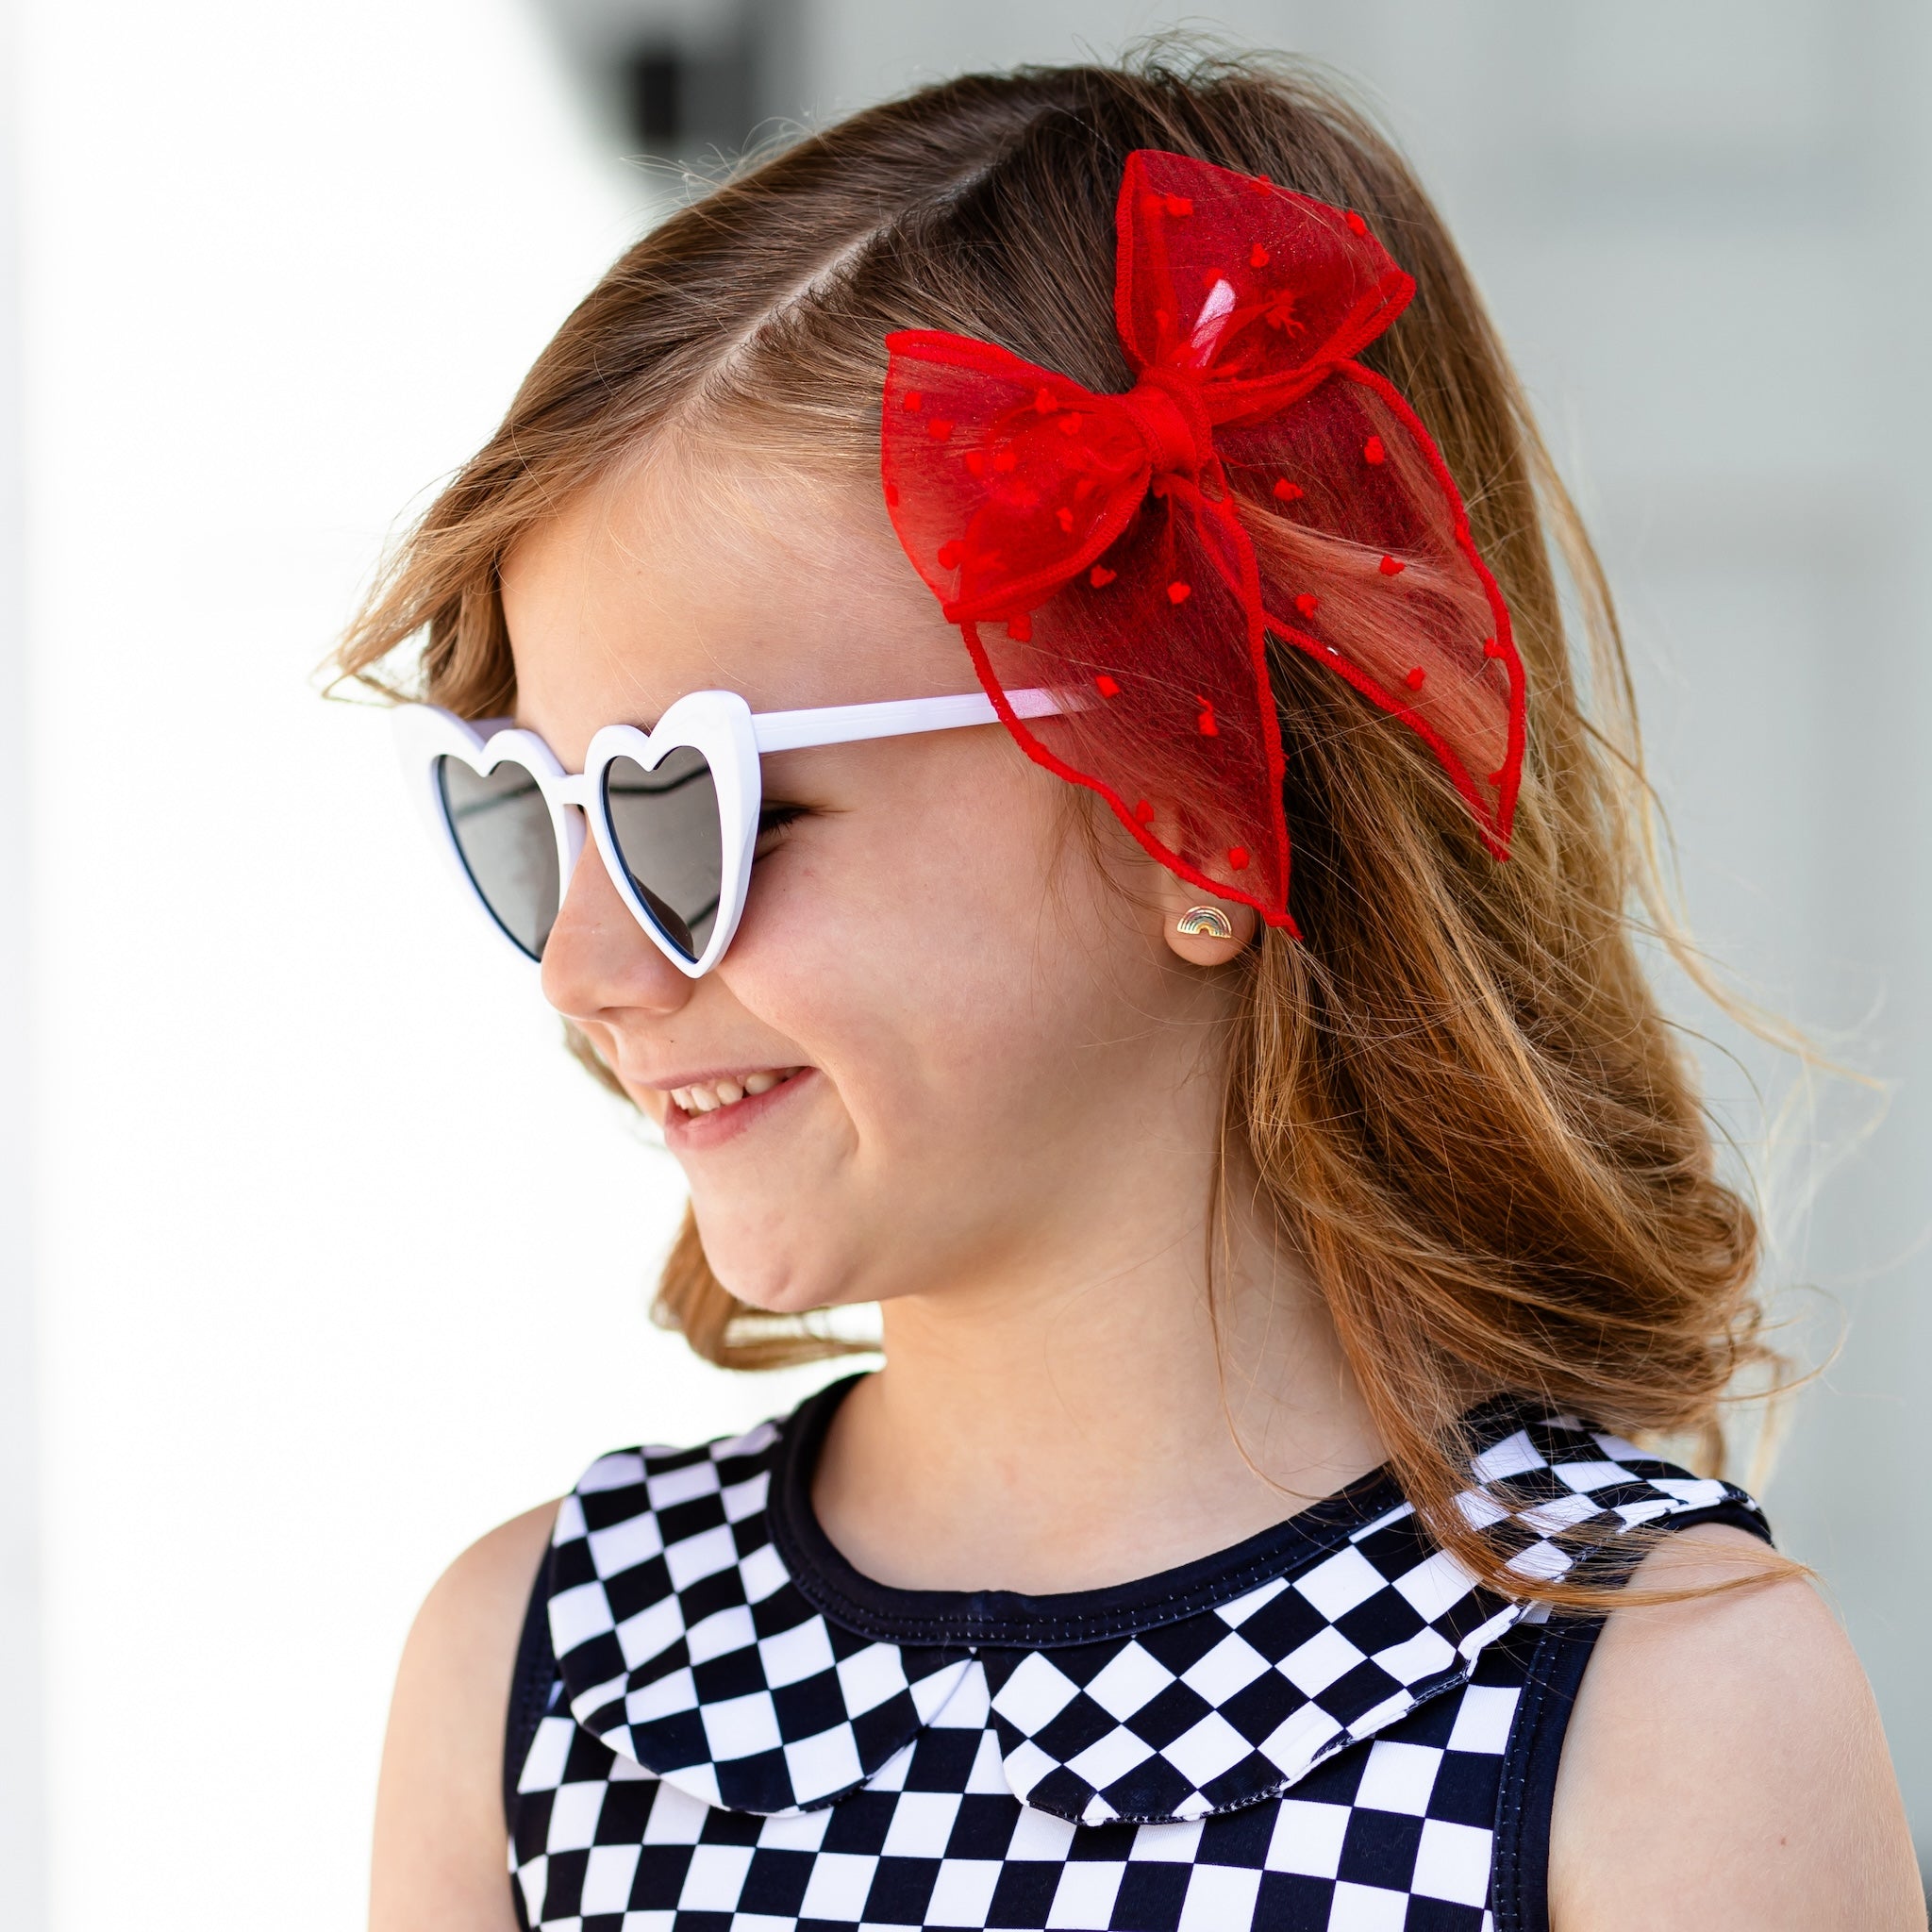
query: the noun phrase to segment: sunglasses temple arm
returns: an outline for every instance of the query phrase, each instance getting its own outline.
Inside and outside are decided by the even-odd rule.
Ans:
[[[981,725],[999,722],[991,697],[980,692],[859,705],[752,714],[756,746],[760,755],[787,750]],[[1052,716],[1078,707],[1078,701],[1046,689],[1014,691],[1007,695],[1015,714],[1024,718]]]

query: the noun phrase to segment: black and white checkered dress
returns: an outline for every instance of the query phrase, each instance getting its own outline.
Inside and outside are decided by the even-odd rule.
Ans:
[[[521,1924],[548,1932],[866,1932],[906,1927],[1124,1928],[1147,1932],[1522,1932],[1543,1925],[1548,1819],[1562,1731],[1597,1625],[1548,1617],[1481,1588],[1428,1539],[1388,1478],[1376,1475],[1224,1553],[1132,1585],[1055,1597],[886,1590],[845,1565],[811,1518],[808,1483],[820,1441],[845,1383],[741,1438],[687,1450],[629,1450],[600,1458],[562,1506],[518,1657],[505,1769],[512,1883]],[[1513,1546],[1521,1573],[1557,1572],[1641,1525],[1726,1520],[1764,1534],[1756,1506],[1731,1486],[1688,1475],[1571,1418],[1498,1408],[1486,1415],[1465,1507]]]

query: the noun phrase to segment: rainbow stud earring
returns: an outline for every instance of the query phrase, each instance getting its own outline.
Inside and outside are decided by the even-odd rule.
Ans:
[[[1178,917],[1176,924],[1177,933],[1187,936],[1210,936],[1220,939],[1233,938],[1233,928],[1228,916],[1217,907],[1198,906],[1189,908]]]

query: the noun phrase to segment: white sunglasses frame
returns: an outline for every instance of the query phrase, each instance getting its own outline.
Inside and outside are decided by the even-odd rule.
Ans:
[[[735,935],[747,897],[762,801],[761,755],[1000,723],[992,699],[982,692],[754,714],[740,693],[707,689],[678,698],[649,731],[626,724],[605,725],[592,737],[582,774],[569,774],[538,734],[502,720],[467,721],[440,707],[410,703],[393,711],[396,744],[409,789],[467,896],[497,934],[533,971],[540,966],[501,923],[471,874],[445,809],[436,761],[456,757],[483,777],[507,761],[518,764],[537,781],[556,831],[560,905],[581,854],[586,820],[611,884],[642,931],[683,974],[696,980],[717,964]],[[691,748],[705,757],[712,774],[720,813],[722,871],[719,908],[708,941],[695,960],[687,958],[658,924],[634,890],[608,822],[604,787],[606,770],[616,758],[630,758],[648,772],[679,748]],[[1080,707],[1078,698],[1039,688],[1008,693],[1015,716],[1051,717]]]

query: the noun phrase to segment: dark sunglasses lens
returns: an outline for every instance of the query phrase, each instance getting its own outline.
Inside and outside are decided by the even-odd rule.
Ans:
[[[671,751],[651,772],[625,757],[613,759],[606,769],[604,786],[608,823],[632,887],[666,939],[693,963],[703,953],[716,924],[722,891],[722,833],[716,788],[711,769],[702,754],[687,746]]]
[[[509,761],[482,775],[458,758],[442,757],[436,759],[436,778],[446,819],[467,872],[480,898],[506,934],[532,959],[540,959],[559,907],[559,884],[556,838],[550,811],[533,774]]]

